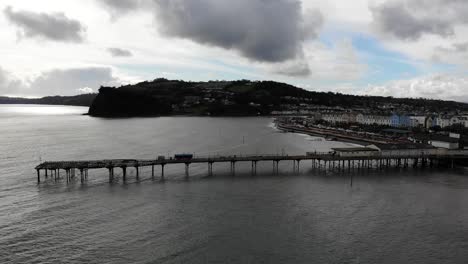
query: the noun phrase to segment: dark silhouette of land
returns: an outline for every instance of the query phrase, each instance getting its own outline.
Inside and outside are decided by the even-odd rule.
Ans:
[[[180,80],[159,79],[118,87],[101,87],[98,94],[87,94],[72,96],[53,96],[34,99],[4,97],[0,97],[0,104],[36,104],[59,105],[88,106],[90,115],[100,117],[168,116],[172,115],[223,116],[247,116],[270,115],[276,111],[308,111],[312,113],[318,110],[340,110],[345,111],[351,109],[375,113],[405,112],[430,114],[435,113],[448,113],[468,111],[468,104],[459,102],[425,99],[348,95],[337,93],[308,91],[288,84],[270,81],[251,81],[247,80],[229,81],[189,82]]]
[[[240,116],[270,115],[274,111],[303,110],[313,110],[318,107],[336,107],[344,109],[361,109],[374,112],[407,111],[422,113],[464,111],[468,110],[468,104],[462,103],[438,100],[398,98],[388,97],[347,95],[337,93],[308,91],[288,84],[269,81],[252,82],[247,80],[230,81],[188,82],[178,80],[156,79],[118,88],[110,87],[101,87],[89,110],[91,116],[111,117],[178,115]]]
[[[83,95],[69,96],[51,96],[40,98],[28,98],[8,97],[4,97],[0,96],[0,104],[32,104],[55,105],[59,105],[82,106],[90,106],[97,95],[98,94],[81,94]]]

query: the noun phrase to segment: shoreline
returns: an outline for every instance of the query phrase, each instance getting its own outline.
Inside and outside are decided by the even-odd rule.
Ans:
[[[313,136],[318,136],[326,139],[328,137],[336,138],[337,140],[332,141],[339,141],[347,143],[357,144],[358,145],[365,146],[373,144],[388,144],[388,142],[381,141],[368,139],[359,139],[355,137],[346,135],[342,135],[332,131],[328,131],[324,129],[301,128],[293,126],[290,126],[276,122],[276,127],[280,130],[286,132],[298,133]]]

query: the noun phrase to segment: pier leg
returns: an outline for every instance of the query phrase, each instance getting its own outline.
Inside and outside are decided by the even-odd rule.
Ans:
[[[48,176],[48,169],[45,169],[45,177],[47,180]]]
[[[123,178],[124,183],[126,180],[126,167],[120,167],[122,168]]]
[[[39,169],[35,170],[37,171],[37,182],[40,183],[41,182],[40,175],[40,170]]]
[[[161,180],[164,180],[165,179],[164,170],[165,164],[162,164],[161,167]]]
[[[213,164],[214,163],[210,162],[208,164],[208,175],[211,176],[213,175]]]
[[[152,178],[154,178],[154,165],[152,165]]]
[[[139,180],[139,167],[137,166],[135,167],[136,173],[136,179]]]
[[[83,169],[80,169],[80,175],[81,183],[83,183],[84,179]]]
[[[187,179],[189,176],[189,163],[184,164],[186,165],[185,168],[185,175]]]
[[[109,173],[109,182],[110,184],[113,180],[113,168],[109,167],[108,169]]]
[[[234,175],[235,175],[235,162],[233,161],[231,161],[231,174]]]

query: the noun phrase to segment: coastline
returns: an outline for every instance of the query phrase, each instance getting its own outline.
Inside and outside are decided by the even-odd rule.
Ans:
[[[328,131],[324,129],[301,128],[293,126],[289,126],[281,123],[275,122],[277,129],[285,132],[289,132],[305,134],[313,136],[317,136],[325,138],[330,137],[334,138],[338,141],[355,144],[365,146],[372,144],[388,144],[388,142],[379,141],[375,140],[367,139],[358,139],[352,136],[338,134],[331,131]]]

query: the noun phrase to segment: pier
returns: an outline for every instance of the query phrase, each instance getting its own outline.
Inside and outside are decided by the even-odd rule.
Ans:
[[[294,172],[299,172],[301,163],[309,162],[312,169],[331,170],[374,169],[384,170],[393,167],[401,168],[418,167],[432,167],[436,166],[453,167],[457,164],[466,164],[468,160],[468,150],[442,150],[438,149],[430,152],[426,151],[419,154],[402,152],[395,153],[394,151],[390,153],[375,152],[364,153],[364,151],[345,154],[333,153],[308,153],[304,155],[243,155],[200,157],[194,157],[189,159],[161,158],[152,160],[136,159],[122,159],[75,161],[55,161],[45,162],[35,167],[38,183],[44,178],[52,177],[57,180],[61,174],[69,181],[78,175],[83,183],[88,177],[88,170],[106,169],[111,183],[114,179],[114,170],[119,169],[122,173],[122,180],[126,182],[127,168],[134,168],[137,180],[140,176],[140,168],[151,167],[151,177],[155,177],[155,168],[159,167],[160,171],[159,178],[164,179],[164,170],[167,165],[185,165],[185,176],[189,178],[190,164],[207,164],[208,175],[213,175],[213,164],[218,163],[230,163],[230,171],[234,176],[237,162],[251,163],[251,172],[254,176],[257,172],[257,162],[271,162],[273,167],[273,173],[279,173],[279,162],[292,162]]]

